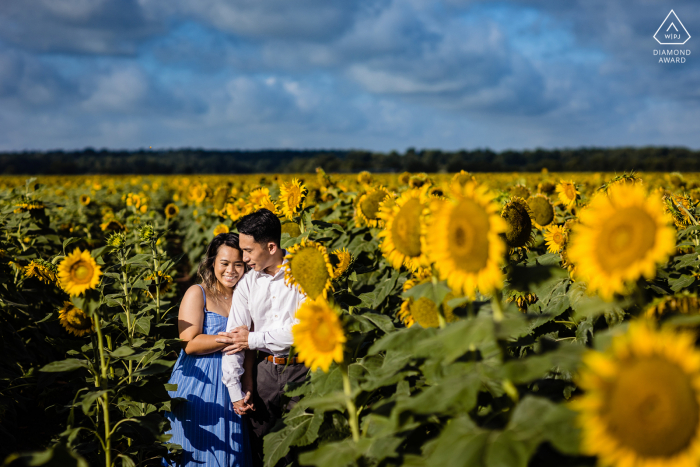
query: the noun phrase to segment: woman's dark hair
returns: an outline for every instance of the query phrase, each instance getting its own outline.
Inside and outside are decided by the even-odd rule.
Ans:
[[[262,208],[241,218],[237,225],[237,228],[240,234],[248,235],[252,236],[255,242],[263,244],[270,242],[276,243],[279,247],[281,242],[281,224],[279,218],[268,209]]]
[[[205,256],[201,261],[198,267],[197,274],[201,281],[202,285],[215,294],[219,294],[220,292],[217,286],[217,279],[214,272],[214,264],[219,248],[224,245],[237,249],[242,255],[242,251],[239,245],[239,238],[238,234],[232,233],[221,233],[214,237],[214,238],[207,248]],[[248,265],[244,265],[246,273],[249,269]]]

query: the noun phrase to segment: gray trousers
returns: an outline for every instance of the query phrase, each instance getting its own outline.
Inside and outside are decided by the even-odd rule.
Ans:
[[[249,413],[248,417],[252,429],[250,433],[253,458],[255,466],[263,466],[263,438],[281,418],[284,412],[291,410],[300,398],[296,397],[291,398],[283,397],[285,385],[290,382],[296,382],[300,383],[304,381],[309,369],[301,363],[285,365],[276,365],[266,360],[262,360],[255,365],[254,379],[256,384],[253,396],[255,411]]]

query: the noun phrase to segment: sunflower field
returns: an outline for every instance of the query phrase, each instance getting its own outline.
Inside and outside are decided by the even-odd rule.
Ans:
[[[177,316],[180,296],[193,281],[198,263],[215,234],[234,231],[237,219],[261,207],[276,212],[282,223],[282,247],[288,251],[284,280],[309,296],[297,313],[294,353],[311,369],[305,383],[286,388],[286,396],[303,398],[265,439],[265,464],[272,467],[292,449],[302,466],[574,466],[667,467],[700,465],[700,303],[697,293],[700,275],[700,174],[660,173],[573,173],[329,174],[318,168],[315,174],[276,175],[0,178],[0,353],[0,459],[5,465],[108,466],[145,466],[177,461],[181,447],[168,442],[166,411],[179,401],[168,396],[170,372],[178,353]]]

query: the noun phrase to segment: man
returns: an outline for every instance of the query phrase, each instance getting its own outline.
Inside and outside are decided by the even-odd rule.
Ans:
[[[253,457],[257,465],[263,465],[263,438],[282,415],[282,396],[285,385],[290,382],[304,382],[308,369],[295,358],[287,358],[293,342],[291,330],[295,322],[296,311],[305,298],[297,287],[285,286],[282,266],[286,252],[280,247],[281,235],[281,225],[279,219],[269,210],[261,209],[242,218],[237,225],[239,233],[239,244],[243,252],[243,261],[252,268],[238,283],[235,289],[229,314],[226,333],[221,333],[216,342],[231,344],[223,349],[223,381],[229,391],[232,401],[239,401],[246,392],[244,403],[233,404],[237,413],[248,414],[252,425],[252,439]],[[254,370],[256,389],[241,387],[239,379],[243,372],[243,351],[249,352],[250,359],[257,349],[259,362]],[[286,409],[291,408],[299,399],[294,397]],[[247,403],[253,391],[252,404]]]

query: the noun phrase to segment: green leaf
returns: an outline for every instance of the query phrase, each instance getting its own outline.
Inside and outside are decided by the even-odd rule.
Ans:
[[[392,320],[388,316],[372,313],[364,313],[362,316],[373,323],[376,327],[386,333],[390,333],[396,330]]]
[[[416,300],[423,297],[430,299],[437,304],[441,304],[445,298],[452,290],[446,285],[446,281],[435,282],[430,281],[423,284],[417,285],[402,293],[402,298],[412,298]]]
[[[152,259],[152,254],[137,254],[126,261],[124,264],[129,265],[150,266],[150,262]]]
[[[122,467],[136,467],[136,465],[133,460],[129,457],[123,454],[119,454],[117,457],[121,459],[121,463]]]
[[[579,345],[570,344],[572,345],[563,345],[556,350],[542,355],[529,356],[525,358],[510,360],[503,365],[503,376],[515,384],[522,384],[531,382],[537,379],[543,378],[551,373],[570,373],[574,372],[578,365],[585,348]]]
[[[674,292],[678,292],[683,289],[688,287],[695,281],[695,277],[691,275],[687,275],[683,274],[678,278],[669,278],[668,282],[670,287]]]
[[[62,467],[90,467],[84,458],[74,451],[69,449],[62,445],[57,445],[42,451],[18,454],[12,454],[4,460],[3,466],[17,465],[20,462],[25,465],[30,466]]]
[[[467,467],[484,467],[485,454],[487,442],[490,436],[490,432],[480,429],[465,415],[461,415],[450,422],[439,436],[433,451],[426,461],[426,465],[434,466]]]
[[[95,391],[87,393],[82,397],[81,406],[83,413],[87,415],[91,413],[91,408],[95,401],[104,394],[110,391],[106,390],[101,390],[99,391]]]
[[[125,345],[118,348],[110,353],[111,356],[116,358],[125,357],[133,354],[134,350],[130,347]]]
[[[407,410],[418,414],[443,414],[465,413],[469,411],[476,405],[477,395],[481,386],[480,374],[473,371],[446,379],[434,386],[427,386],[420,394],[411,396],[397,403],[395,412],[400,413]]]
[[[80,238],[76,237],[69,237],[63,240],[63,252],[65,256],[67,254],[66,249],[68,246],[81,240]]]
[[[536,446],[528,446],[525,441],[516,437],[514,433],[508,430],[501,432],[496,432],[489,442],[486,451],[486,461],[485,463],[487,467],[527,467],[529,459],[533,453]]]
[[[139,318],[138,318],[134,324],[136,331],[144,335],[148,335],[150,328],[150,322],[153,316],[144,316]]]
[[[80,360],[71,358],[66,360],[56,361],[50,363],[41,368],[40,371],[45,372],[64,372],[73,371],[80,368],[88,368],[88,363],[84,360]]]
[[[556,448],[566,454],[578,454],[580,435],[576,422],[576,413],[568,409],[565,404],[556,404],[547,399],[528,395],[522,399],[515,409],[506,430],[517,434],[519,439],[527,439],[533,449],[543,441],[548,441]]]
[[[369,448],[371,444],[371,440],[364,438],[357,443],[353,442],[351,439],[325,444],[313,451],[302,453],[299,458],[301,465],[310,465],[322,467],[334,466],[335,467],[342,467],[354,464],[357,459],[361,457],[364,451]],[[266,467],[274,465],[265,463]]]
[[[175,361],[158,360],[154,360],[144,368],[138,370],[133,373],[134,376],[144,376],[158,374],[165,372],[170,370],[173,365],[174,365]]]
[[[302,413],[296,417],[289,419],[285,419],[286,427],[279,431],[269,433],[264,439],[263,449],[264,453],[264,465],[272,467],[289,452],[290,446],[297,444],[303,446],[310,444],[316,439],[319,428],[323,420],[323,414],[313,414]]]

